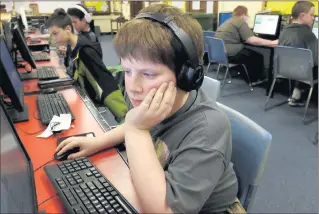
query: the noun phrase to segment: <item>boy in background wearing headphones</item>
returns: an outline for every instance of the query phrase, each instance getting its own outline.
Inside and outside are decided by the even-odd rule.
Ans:
[[[102,60],[101,52],[95,48],[92,42],[84,36],[78,35],[74,33],[72,23],[70,16],[63,11],[60,11],[50,16],[46,23],[46,27],[47,27],[53,40],[59,45],[69,45],[71,49],[71,57],[69,65],[67,68],[67,73],[76,80],[81,87],[92,100],[99,104],[106,106],[114,115],[117,121],[121,121],[124,117],[127,111],[127,107],[123,95],[110,71],[107,70]]]
[[[122,68],[125,72],[125,86],[130,100],[134,108],[127,113],[124,123],[102,135],[94,138],[74,137],[67,139],[57,147],[58,154],[62,154],[66,151],[75,147],[80,147],[80,152],[69,155],[68,159],[72,159],[91,155],[101,150],[115,146],[125,140],[126,149],[132,180],[142,208],[141,213],[223,213],[232,212],[235,207],[241,207],[236,197],[238,189],[237,179],[230,160],[232,147],[230,124],[227,118],[219,109],[216,103],[208,98],[200,88],[204,74],[201,66],[203,54],[203,45],[202,28],[198,22],[175,7],[161,4],[154,4],[146,8],[134,19],[124,24],[119,30],[114,40],[116,52],[120,56]],[[147,18],[152,13],[161,14],[173,20],[169,26]],[[177,29],[175,34],[171,28]]]

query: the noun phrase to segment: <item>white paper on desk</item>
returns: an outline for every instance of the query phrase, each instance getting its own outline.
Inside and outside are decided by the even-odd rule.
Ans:
[[[60,124],[55,126],[54,127],[52,130],[55,131],[68,130],[70,128],[71,124],[71,114],[60,114],[59,120]]]
[[[39,135],[36,137],[43,138],[47,138],[53,135],[53,131],[57,131],[66,130],[70,128],[71,124],[71,114],[60,114],[60,116],[58,116],[54,115],[48,126],[44,132],[40,135]],[[54,123],[59,123],[58,125],[54,125]]]

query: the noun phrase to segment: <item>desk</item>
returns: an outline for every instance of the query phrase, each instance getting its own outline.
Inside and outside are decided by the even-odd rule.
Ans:
[[[41,166],[46,163],[52,160],[56,147],[57,137],[61,137],[94,131],[96,136],[103,134],[103,130],[98,124],[94,118],[90,113],[75,89],[67,89],[59,92],[63,94],[69,105],[76,119],[72,123],[74,127],[59,134],[46,139],[36,138],[40,133],[32,135],[29,135],[20,130],[32,132],[46,128],[40,121],[36,119],[38,113],[36,105],[36,95],[26,96],[24,99],[25,103],[29,105],[29,121],[15,124],[18,134],[30,157],[33,165],[34,171],[35,181],[38,203],[39,204],[56,194],[56,192]],[[141,211],[137,196],[132,183],[128,167],[115,149],[108,149],[110,150],[103,151],[89,158],[96,166],[100,170],[102,174],[106,176],[119,191],[132,205],[137,211]],[[65,212],[61,202],[58,196],[56,196],[39,206],[39,210],[44,210],[48,213],[61,213]],[[47,164],[47,165],[59,162],[55,160]],[[41,167],[37,171],[37,167]]]

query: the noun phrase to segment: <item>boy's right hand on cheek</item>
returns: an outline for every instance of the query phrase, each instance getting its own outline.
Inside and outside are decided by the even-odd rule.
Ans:
[[[172,82],[168,83],[164,83],[157,89],[152,89],[144,99],[142,103],[138,106],[132,109],[126,114],[125,121],[125,126],[128,128],[136,128],[142,130],[148,130],[163,120],[168,117],[172,110],[173,106],[175,102],[176,92],[177,90],[175,84]]]
[[[60,143],[56,149],[57,154],[60,155],[71,149],[76,148],[74,147],[79,147],[80,151],[76,153],[69,155],[68,159],[74,159],[82,157],[86,157],[95,153],[99,150],[98,144],[96,142],[95,137],[70,137]]]

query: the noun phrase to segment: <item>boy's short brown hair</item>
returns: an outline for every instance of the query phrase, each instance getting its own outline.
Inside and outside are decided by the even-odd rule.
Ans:
[[[292,9],[292,14],[291,14],[293,18],[294,19],[298,19],[301,13],[308,13],[313,6],[314,8],[314,4],[312,2],[308,1],[299,1],[295,3]]]
[[[237,16],[236,17],[244,15],[248,15],[248,11],[247,7],[243,6],[239,5],[241,6],[238,6],[234,9],[233,14],[233,16]]]
[[[163,64],[167,66],[173,71],[180,69],[177,62],[183,57],[183,53],[174,51],[172,44],[174,35],[170,29],[157,22],[145,19],[133,19],[124,24],[119,30],[114,40],[114,46],[117,53],[120,58],[126,58],[154,63]],[[202,63],[203,53],[203,42],[202,27],[195,19],[179,10],[178,8],[163,4],[153,4],[141,10],[140,13],[164,13],[173,18],[174,22],[188,34],[195,46],[199,58],[199,62]]]

